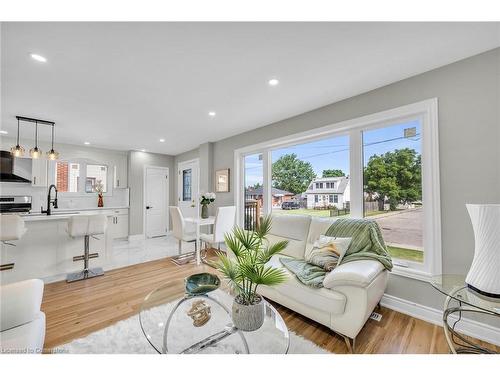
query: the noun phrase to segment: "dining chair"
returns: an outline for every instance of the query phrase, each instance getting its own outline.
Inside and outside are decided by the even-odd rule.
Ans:
[[[187,263],[194,258],[197,248],[196,230],[191,225],[187,225],[182,214],[181,210],[176,206],[169,206],[170,217],[172,221],[172,234],[178,241],[178,255],[171,258],[175,264],[183,264]],[[182,254],[182,242],[195,242],[195,252],[185,253],[187,254]]]
[[[213,232],[212,234],[200,234],[200,240],[205,242],[205,255],[206,257],[207,244],[214,245],[212,244],[217,244],[217,247],[220,251],[220,243],[224,241],[224,235],[232,230],[235,224],[236,210],[236,206],[226,206],[217,208],[214,225]]]

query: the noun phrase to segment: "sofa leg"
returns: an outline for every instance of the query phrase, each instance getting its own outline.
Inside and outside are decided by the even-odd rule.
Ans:
[[[354,354],[355,352],[355,342],[356,338],[352,339],[346,336],[343,336],[344,339],[348,350],[350,354]]]

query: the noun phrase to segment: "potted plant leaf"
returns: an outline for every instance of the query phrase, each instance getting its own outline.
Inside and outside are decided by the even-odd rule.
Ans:
[[[244,331],[253,331],[259,329],[264,322],[265,304],[264,298],[257,293],[257,286],[262,285],[270,286],[279,284],[285,281],[288,274],[282,269],[275,268],[267,264],[273,255],[277,254],[287,247],[289,241],[280,241],[270,245],[266,237],[270,230],[272,223],[271,216],[263,217],[256,231],[248,231],[240,227],[235,227],[232,232],[225,235],[225,244],[232,255],[227,255],[223,252],[217,251],[218,261],[213,264],[226,278],[236,295],[232,307],[232,317],[235,327]]]

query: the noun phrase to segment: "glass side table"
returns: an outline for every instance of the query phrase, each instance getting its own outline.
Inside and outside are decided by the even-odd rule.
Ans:
[[[470,289],[465,282],[465,275],[458,275],[446,274],[433,277],[430,283],[433,287],[446,296],[443,312],[443,326],[446,339],[451,352],[455,354],[460,353],[473,353],[494,354],[496,353],[475,343],[456,331],[456,327],[463,317],[463,313],[470,313],[487,315],[500,317],[500,300],[486,297]],[[451,314],[456,314],[454,317],[455,322],[450,322]],[[457,341],[458,338],[461,342]]]
[[[142,304],[139,317],[142,330],[147,340],[156,351],[162,354],[287,354],[289,346],[289,332],[283,319],[276,309],[270,304],[266,302],[264,324],[260,329],[250,332],[243,332],[232,326],[231,311],[233,297],[224,286],[206,294],[193,296],[185,294],[184,280],[175,280],[161,285],[147,296]],[[200,323],[192,317],[201,316],[208,312],[209,317],[206,321],[202,319]]]

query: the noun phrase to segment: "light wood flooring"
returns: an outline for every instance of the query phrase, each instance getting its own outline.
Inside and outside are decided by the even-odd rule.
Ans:
[[[50,349],[111,325],[138,313],[144,297],[151,291],[167,281],[182,279],[191,274],[206,271],[214,273],[214,269],[205,265],[199,266],[192,264],[177,266],[167,258],[108,271],[104,276],[74,283],[58,282],[45,285],[42,309],[46,315],[46,329],[45,348]],[[356,353],[449,353],[442,328],[418,319],[382,307],[375,310],[383,315],[381,322],[369,319],[356,340]],[[348,353],[343,338],[323,326],[284,307],[274,304],[284,319],[289,329],[333,353]],[[484,344],[495,351],[500,349],[490,344]]]

